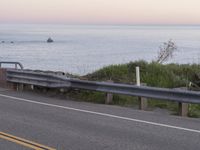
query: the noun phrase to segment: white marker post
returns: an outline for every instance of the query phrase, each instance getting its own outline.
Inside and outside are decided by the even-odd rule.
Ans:
[[[139,86],[140,86],[140,69],[137,65],[136,70],[136,85]]]
[[[142,97],[138,97],[139,103],[139,109],[142,110],[146,110],[148,103],[147,104],[147,99]],[[140,80],[140,69],[138,65],[136,68],[136,85],[139,86],[141,85]]]

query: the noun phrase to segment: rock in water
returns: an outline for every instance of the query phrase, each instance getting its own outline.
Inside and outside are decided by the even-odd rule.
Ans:
[[[47,43],[50,43],[55,42],[50,38],[48,38],[47,41]]]

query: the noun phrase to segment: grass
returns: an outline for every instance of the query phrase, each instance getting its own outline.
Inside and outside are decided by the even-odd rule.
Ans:
[[[153,63],[148,63],[144,61],[138,61],[136,62],[131,62],[127,64],[117,65],[113,65],[106,67],[103,68],[91,74],[86,75],[85,78],[89,79],[90,80],[95,80],[102,81],[111,80],[115,82],[131,83],[135,83],[135,68],[136,66],[140,66],[141,76],[141,82],[146,83],[147,85],[159,87],[166,87],[171,88],[184,86],[188,85],[189,82],[194,80],[195,75],[197,74],[200,69],[200,66],[195,64],[191,65],[184,65],[172,64],[164,65],[152,62]]]

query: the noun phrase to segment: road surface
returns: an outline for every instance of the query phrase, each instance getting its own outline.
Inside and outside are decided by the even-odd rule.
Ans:
[[[45,149],[70,150],[196,150],[200,149],[200,119],[184,118],[183,117],[167,115],[156,112],[143,111],[116,106],[104,105],[72,101],[64,99],[52,98],[34,93],[28,92],[18,92],[2,89],[0,91],[0,150],[8,150]]]

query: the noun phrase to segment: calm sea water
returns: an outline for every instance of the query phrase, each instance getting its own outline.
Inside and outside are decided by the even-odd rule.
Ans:
[[[159,49],[163,42],[165,42],[171,39],[176,42],[178,49],[173,58],[168,62],[181,63],[200,63],[200,26],[80,26],[58,25],[4,25],[0,25],[0,61],[19,61],[27,68],[60,71],[68,72],[82,75],[93,71],[110,64],[119,64],[142,59],[149,61],[154,60],[157,56]],[[47,37],[51,37],[56,42],[52,43],[46,43]],[[5,43],[1,43],[1,41],[5,41]],[[10,43],[12,41],[15,43]]]

